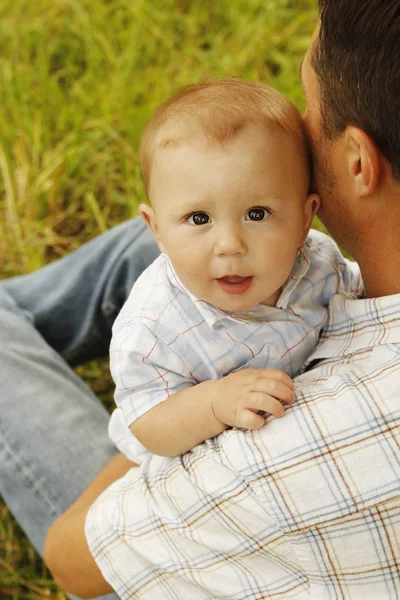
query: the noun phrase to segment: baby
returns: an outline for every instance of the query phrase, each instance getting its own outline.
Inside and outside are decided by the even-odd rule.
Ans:
[[[310,193],[310,161],[300,113],[283,95],[263,84],[228,77],[185,88],[161,106],[152,117],[142,139],[141,158],[144,183],[151,206],[142,204],[138,210],[156,238],[162,253],[139,278],[114,324],[110,353],[112,374],[116,385],[116,408],[110,420],[109,435],[120,450],[138,464],[150,453],[168,456],[181,454],[230,427],[257,429],[263,425],[267,416],[283,417],[284,405],[295,401],[292,378],[299,373],[316,345],[327,318],[329,299],[338,292],[355,298],[363,291],[358,266],[344,259],[334,242],[322,233],[309,230],[319,204],[319,196]]]

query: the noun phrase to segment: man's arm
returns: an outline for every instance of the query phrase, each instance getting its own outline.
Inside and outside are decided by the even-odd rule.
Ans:
[[[131,468],[136,466],[120,453],[103,469],[87,489],[65,513],[58,518],[50,528],[46,540],[44,552],[45,561],[49,567],[56,581],[68,592],[87,598],[109,593],[112,589],[103,577],[92,556],[87,543],[85,533],[85,522],[90,507],[100,494],[114,482],[124,476]],[[231,375],[232,388],[226,388],[222,383],[221,394],[218,398],[225,399],[223,405],[227,411],[232,407],[233,390],[241,389],[244,393],[243,397],[252,396],[257,401],[257,397],[262,404],[257,404],[256,408],[262,410],[266,408],[265,401],[275,403],[283,410],[279,402],[273,397],[265,393],[265,386],[268,384],[270,393],[287,402],[293,401],[292,382],[288,376],[278,370],[243,370]],[[263,423],[264,418],[250,411],[250,416],[257,418]],[[243,379],[247,380],[250,375],[250,389],[243,384]],[[207,401],[203,396],[203,405]],[[249,394],[249,390],[253,390],[253,394]]]
[[[137,466],[119,453],[97,476],[90,485],[68,510],[57,519],[50,528],[46,538],[44,550],[44,559],[56,582],[67,591],[83,598],[90,598],[109,593],[113,591],[111,587],[105,580],[90,553],[85,534],[85,521],[89,508],[99,495],[115,481],[125,475],[129,469]]]

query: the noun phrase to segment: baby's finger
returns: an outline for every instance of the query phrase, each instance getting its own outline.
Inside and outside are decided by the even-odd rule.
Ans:
[[[262,411],[273,415],[278,418],[284,417],[284,409],[280,401],[273,397],[263,393],[255,393],[250,396],[248,403],[248,408],[253,411]]]
[[[267,378],[263,378],[254,382],[252,386],[251,391],[259,393],[263,393],[273,397],[280,401],[290,404],[295,401],[295,395],[293,389],[284,383],[280,381],[274,380]]]
[[[240,411],[237,415],[235,422],[235,426],[238,427],[247,429],[252,430],[256,430],[260,428],[264,425],[265,421],[265,417],[264,416],[250,410],[245,409]]]
[[[293,381],[284,371],[277,369],[272,368],[268,369],[261,370],[263,377],[277,381],[279,381],[287,385],[289,388],[293,389],[294,385]]]

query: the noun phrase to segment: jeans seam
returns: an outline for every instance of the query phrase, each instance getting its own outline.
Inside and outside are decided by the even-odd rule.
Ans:
[[[4,430],[0,425],[0,444],[9,457],[13,462],[16,468],[23,477],[24,481],[28,483],[35,494],[38,494],[52,512],[52,517],[57,517],[62,513],[62,509],[48,491],[45,486],[38,486],[36,482],[40,481],[39,478],[35,478],[34,474],[28,466],[23,460],[21,456],[13,451],[12,446]]]

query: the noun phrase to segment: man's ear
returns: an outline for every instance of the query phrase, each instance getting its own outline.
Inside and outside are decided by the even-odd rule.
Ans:
[[[152,232],[156,240],[161,252],[166,253],[158,228],[155,214],[152,208],[145,204],[139,204],[139,213],[149,228]]]
[[[315,193],[311,193],[307,198],[304,207],[304,215],[305,219],[304,221],[303,236],[300,247],[304,242],[308,234],[311,227],[314,216],[316,215],[319,209],[321,203],[319,195]]]
[[[361,198],[367,197],[374,193],[380,181],[382,173],[382,157],[373,140],[362,130],[353,126],[348,126],[345,131],[345,138],[346,150],[348,157],[348,166],[350,178],[354,182],[356,191]]]

